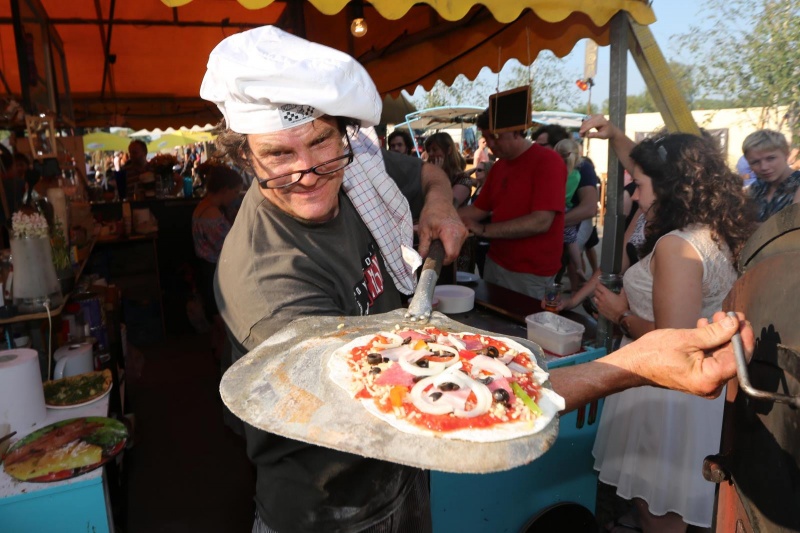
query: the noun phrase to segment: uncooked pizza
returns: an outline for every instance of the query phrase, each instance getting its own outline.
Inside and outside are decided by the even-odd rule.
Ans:
[[[402,329],[359,337],[334,352],[329,362],[330,375],[334,382],[346,390],[372,414],[404,432],[479,442],[492,442],[527,436],[541,431],[564,406],[564,400],[550,389],[543,386],[548,376],[537,364],[534,355],[522,345],[510,339],[471,333],[455,333],[428,327],[423,329]]]

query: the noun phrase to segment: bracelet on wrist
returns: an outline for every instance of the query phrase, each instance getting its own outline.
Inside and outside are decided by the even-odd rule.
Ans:
[[[627,337],[632,338],[631,334],[629,329],[625,323],[625,319],[635,314],[629,309],[622,313],[619,318],[617,323],[619,327],[623,334]]]

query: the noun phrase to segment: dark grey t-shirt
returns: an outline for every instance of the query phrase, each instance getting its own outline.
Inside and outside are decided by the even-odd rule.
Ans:
[[[339,194],[340,211],[332,221],[317,225],[303,223],[283,213],[263,197],[255,181],[245,196],[235,223],[227,237],[219,260],[215,290],[218,306],[239,352],[252,349],[294,319],[302,316],[337,315],[353,316],[391,311],[401,306],[401,297],[384,265],[383,259],[369,231],[344,193]],[[256,502],[263,520],[272,528],[281,531],[357,531],[387,516],[401,503],[417,470],[302,443],[274,435],[246,426],[248,454],[258,468]],[[407,198],[416,219],[422,205],[421,160],[384,151],[387,171]]]

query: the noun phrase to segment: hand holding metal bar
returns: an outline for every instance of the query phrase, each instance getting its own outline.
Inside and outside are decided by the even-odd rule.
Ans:
[[[750,382],[747,367],[747,362],[740,333],[738,332],[733,335],[731,340],[736,360],[738,381],[741,389],[748,395],[754,398],[789,404],[800,409],[800,396],[790,396],[782,394],[758,390],[753,387]],[[736,318],[736,312],[728,312],[728,316]]]

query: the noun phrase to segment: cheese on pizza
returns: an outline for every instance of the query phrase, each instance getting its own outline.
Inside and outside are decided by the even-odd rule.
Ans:
[[[338,350],[331,359],[330,366],[333,380],[363,402],[368,411],[403,431],[480,441],[504,440],[533,433],[541,429],[563,406],[563,400],[550,390],[541,387],[548,375],[538,367],[532,354],[513,340],[470,333],[452,333],[429,327],[421,330],[402,329],[359,338]],[[544,400],[546,412],[538,405]]]

